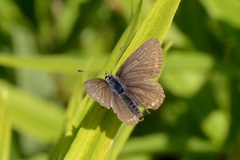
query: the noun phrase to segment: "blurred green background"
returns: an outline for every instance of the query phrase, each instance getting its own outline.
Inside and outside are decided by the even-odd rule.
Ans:
[[[21,159],[47,159],[52,147],[56,142],[61,133],[66,117],[67,106],[72,93],[81,88],[79,96],[84,94],[83,84],[91,75],[84,73],[76,73],[76,69],[105,72],[100,70],[109,57],[112,50],[126,28],[131,18],[133,8],[137,6],[138,1],[120,0],[95,0],[90,1],[84,0],[36,0],[32,1],[14,0],[0,0],[0,140],[0,158]],[[137,125],[117,158],[123,160],[176,160],[180,159],[189,160],[201,159],[212,160],[236,160],[240,158],[240,49],[238,42],[240,42],[240,0],[182,0],[170,28],[163,42],[163,47],[171,43],[171,47],[165,55],[160,81],[165,91],[166,98],[161,108],[155,112],[145,115],[145,120]],[[142,14],[143,18],[149,12],[154,1],[143,1]]]

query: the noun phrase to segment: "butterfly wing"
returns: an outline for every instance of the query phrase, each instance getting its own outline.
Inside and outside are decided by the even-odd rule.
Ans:
[[[124,85],[129,93],[134,99],[138,104],[146,109],[152,109],[156,110],[162,103],[165,97],[164,92],[160,84],[156,83],[152,79],[158,76],[162,65],[162,51],[160,43],[157,39],[150,39],[139,47],[120,67],[116,74]]]
[[[150,39],[139,47],[120,67],[116,74],[122,80],[134,80],[138,78],[153,78],[157,77],[160,71],[160,69],[162,65],[162,52],[161,45],[157,39]]]
[[[119,119],[124,123],[128,125],[134,125],[138,123],[140,121],[136,115],[131,111],[123,100],[121,100],[117,94],[113,92],[111,99],[112,99],[111,104],[111,105],[113,109],[114,113],[116,113]]]
[[[109,87],[108,83],[104,80],[99,78],[97,78],[89,80],[84,83],[85,88],[90,96],[104,107],[108,108],[108,110],[111,106],[111,96],[112,92],[110,88]]]
[[[146,109],[153,109],[155,110],[159,108],[163,102],[163,101],[165,97],[164,92],[160,84],[153,81],[154,80],[148,79],[142,79],[138,80],[127,83],[127,90],[132,96],[135,100],[137,104],[145,108]]]

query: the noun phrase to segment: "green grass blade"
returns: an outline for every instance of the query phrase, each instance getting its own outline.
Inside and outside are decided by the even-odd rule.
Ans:
[[[17,68],[32,69],[50,72],[54,73],[58,73],[71,74],[76,73],[76,69],[78,69],[81,65],[82,69],[94,63],[92,59],[86,59],[82,57],[78,59],[74,57],[68,56],[34,56],[30,57],[18,56],[14,56],[6,54],[0,54],[0,65],[3,66]],[[98,65],[92,65],[93,67],[92,66],[93,71],[99,69],[97,67],[101,66],[107,57],[103,56],[99,57],[97,57],[98,59]]]
[[[56,104],[25,92],[12,86],[4,81],[0,80],[0,88],[7,88],[9,97],[8,103],[9,109],[9,113],[14,130],[15,129],[21,133],[28,135],[37,139],[42,142],[49,143],[55,140],[62,128],[64,117],[64,112],[62,108]]]
[[[175,13],[180,1],[176,0],[165,0],[161,1],[156,1],[151,11],[142,24],[139,29],[135,36],[133,41],[139,42],[139,45],[143,43],[144,41],[153,37],[158,38],[162,41],[169,28]],[[123,126],[119,129],[119,133],[116,136],[112,145],[112,150],[109,150],[108,155],[108,159],[116,159],[118,154],[125,143],[131,132],[132,132],[133,128],[128,126],[122,125]],[[135,49],[131,50],[133,51],[129,51],[129,53],[132,53]],[[141,39],[143,39],[143,42],[141,42]],[[126,57],[130,56],[130,54],[126,56]],[[159,28],[157,27],[155,26],[159,26]],[[121,64],[122,62],[118,63]]]
[[[3,86],[0,90],[0,159],[2,160],[9,159],[10,155],[11,137],[11,123],[9,115],[9,110],[8,105],[7,103],[9,102],[8,95],[8,90],[4,87]]]

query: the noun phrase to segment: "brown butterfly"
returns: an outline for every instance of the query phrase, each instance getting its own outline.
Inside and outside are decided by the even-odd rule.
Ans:
[[[120,67],[117,72],[115,77],[109,73],[105,73],[105,80],[100,78],[96,78],[86,81],[84,85],[89,95],[103,106],[109,109],[112,108],[114,112],[122,122],[128,125],[134,125],[143,120],[143,115],[137,106],[141,106],[145,109],[151,109],[155,110],[159,108],[163,102],[165,97],[164,92],[160,84],[152,79],[157,77],[160,71],[162,64],[162,50],[161,45],[157,39],[150,39],[140,46]]]

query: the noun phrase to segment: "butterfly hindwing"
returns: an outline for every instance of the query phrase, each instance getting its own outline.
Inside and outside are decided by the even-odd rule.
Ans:
[[[130,110],[124,101],[120,99],[118,95],[115,92],[112,96],[111,106],[114,112],[115,113],[116,113],[119,119],[123,122],[128,125],[134,125],[138,123],[139,121],[138,117]]]
[[[111,97],[112,92],[107,82],[104,80],[100,78],[97,78],[89,80],[84,83],[85,88],[90,96],[95,100],[100,103],[100,105],[109,109],[111,106]]]

